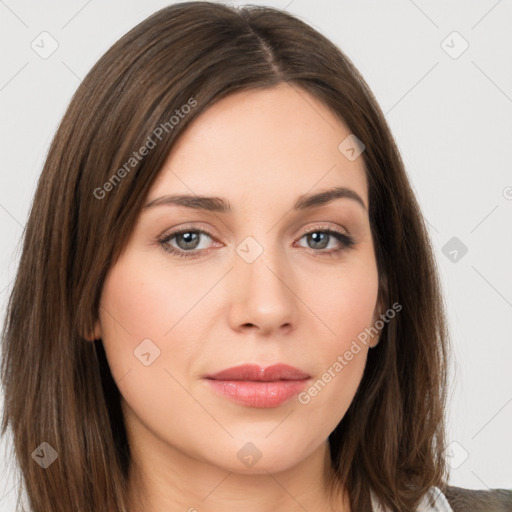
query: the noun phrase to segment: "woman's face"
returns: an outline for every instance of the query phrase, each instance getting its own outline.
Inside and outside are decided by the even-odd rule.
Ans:
[[[301,89],[282,84],[268,90],[236,93],[213,105],[190,125],[167,159],[149,194],[125,251],[109,272],[104,285],[96,335],[102,338],[111,371],[121,393],[127,428],[140,452],[150,456],[185,456],[234,472],[272,472],[290,468],[317,450],[345,415],[362,377],[369,346],[376,344],[377,338],[361,344],[357,337],[377,319],[378,275],[368,216],[368,198],[363,159],[350,149],[349,131],[324,105]],[[235,373],[214,379],[205,378],[226,369],[248,364],[263,368],[278,364],[294,367],[297,371],[276,368],[274,372]],[[339,197],[308,202],[307,197],[337,188],[346,189]],[[188,205],[171,203],[170,196],[189,195]],[[219,200],[198,200],[205,195]]]

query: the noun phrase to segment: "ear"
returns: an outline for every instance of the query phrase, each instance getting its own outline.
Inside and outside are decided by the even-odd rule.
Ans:
[[[372,336],[372,337],[369,343],[369,348],[375,348],[375,346],[379,343],[380,339],[380,332],[376,335]],[[378,305],[375,309],[372,326],[375,326],[376,323],[382,313],[381,314],[381,309]]]
[[[102,336],[101,327],[99,320],[96,320],[93,331],[87,335],[85,337],[86,340],[92,342],[98,339],[101,339]]]

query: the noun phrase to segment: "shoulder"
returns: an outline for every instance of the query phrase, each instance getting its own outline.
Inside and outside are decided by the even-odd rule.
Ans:
[[[454,512],[512,512],[512,489],[501,489],[475,490],[452,486],[447,486],[443,491],[445,496]]]

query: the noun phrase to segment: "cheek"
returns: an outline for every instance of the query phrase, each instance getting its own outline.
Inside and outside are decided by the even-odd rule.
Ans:
[[[146,368],[145,363],[151,362],[148,368],[160,366],[167,356],[166,344],[172,335],[165,336],[176,322],[176,310],[181,311],[183,302],[183,289],[181,285],[166,279],[164,275],[132,252],[131,257],[123,257],[110,269],[104,284],[101,298],[100,319],[103,343],[113,375],[121,377],[127,372],[140,367]]]
[[[323,286],[309,289],[308,293],[312,304],[316,304],[318,308],[316,312],[319,318],[326,326],[327,335],[323,338],[326,343],[326,347],[331,347],[335,351],[346,350],[354,339],[372,325],[377,304],[378,290],[378,274],[375,261],[370,258],[361,260],[324,280]]]
[[[316,304],[319,308],[315,312],[323,325],[322,330],[325,334],[317,338],[318,342],[316,351],[319,362],[319,371],[311,384],[299,398],[299,403],[316,410],[333,429],[345,413],[353,399],[362,378],[371,341],[369,328],[373,326],[373,322],[378,293],[378,275],[375,261],[369,258],[339,272],[325,281],[317,281],[318,286],[309,289],[307,297],[310,304]],[[337,286],[333,286],[333,282],[337,282]]]
[[[207,300],[203,300],[206,293],[218,279],[218,272],[210,272],[210,276],[192,270],[188,272],[177,271],[164,263],[151,261],[146,252],[131,249],[122,256],[110,270],[104,283],[101,299],[100,320],[103,343],[113,377],[120,380],[131,371],[129,381],[133,382],[141,371],[140,381],[156,389],[169,388],[169,372],[180,380],[188,373],[201,346],[201,318],[213,316],[203,312]],[[163,382],[155,381],[157,372],[163,378]]]
[[[172,336],[172,331],[179,322],[186,317],[188,312],[201,297],[205,284],[198,273],[171,271],[170,267],[154,262],[142,253],[133,252],[128,256],[118,261],[110,271],[104,283],[101,302],[102,307],[101,316],[103,333],[112,332],[116,337],[124,339],[128,337],[134,342],[141,341],[145,338],[157,339],[163,342]]]
[[[164,286],[164,281],[157,273],[148,271],[147,266],[134,264],[130,261],[119,261],[110,271],[104,284],[101,303],[103,310],[102,327],[105,332],[113,323],[117,324],[116,331],[122,330],[122,337],[129,335],[134,341],[140,338],[162,335],[170,327],[166,323],[166,313],[169,309],[169,303],[177,303],[178,290],[169,283],[169,286]]]
[[[197,290],[193,294],[194,286],[186,276],[175,272],[171,277],[168,270],[151,265],[134,251],[128,257],[120,259],[110,270],[104,283],[101,300],[100,317],[103,344],[112,375],[125,401],[138,417],[149,419],[156,417],[165,424],[188,431],[181,423],[185,419],[172,415],[171,403],[177,408],[191,407],[189,394],[180,387],[194,360],[194,351],[191,347],[190,339],[184,335],[189,319],[187,314],[200,297]]]

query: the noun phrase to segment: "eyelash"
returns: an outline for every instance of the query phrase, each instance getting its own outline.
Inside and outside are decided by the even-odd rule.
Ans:
[[[186,233],[194,233],[203,234],[215,240],[214,236],[206,230],[193,228],[183,228],[158,238],[157,241],[163,250],[179,258],[186,258],[193,259],[201,256],[201,251],[208,251],[208,249],[202,249],[191,251],[186,251],[177,249],[169,245],[169,242],[177,236]],[[337,249],[325,250],[318,250],[306,248],[307,252],[314,253],[315,256],[321,256],[340,257],[341,253],[353,247],[356,243],[352,236],[334,230],[320,227],[315,227],[303,234],[298,240],[311,233],[321,233],[329,235],[335,238],[341,243],[341,247]]]

